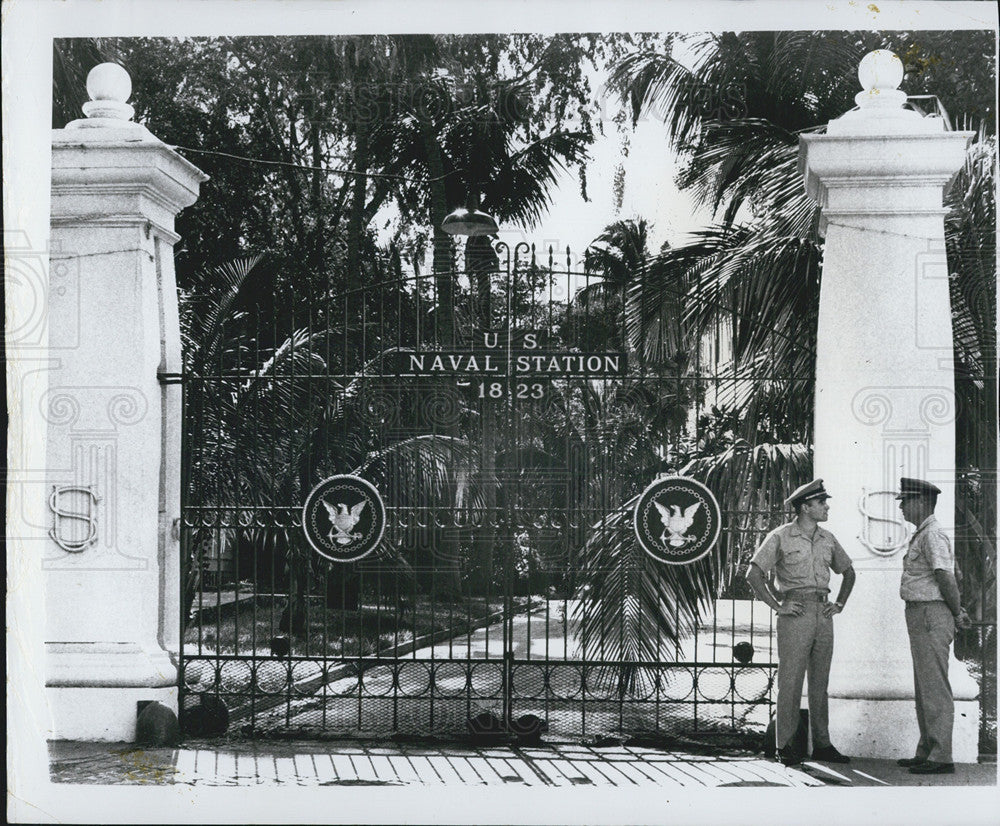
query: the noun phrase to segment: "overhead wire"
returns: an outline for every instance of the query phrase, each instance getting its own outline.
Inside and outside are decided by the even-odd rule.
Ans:
[[[277,166],[288,167],[308,171],[326,172],[342,175],[372,178],[393,179],[413,183],[424,184],[442,180],[452,175],[458,174],[459,170],[453,170],[438,176],[419,178],[392,173],[366,172],[337,167],[315,166],[285,161],[256,158],[215,150],[200,149],[173,144],[169,148],[178,151],[225,157],[246,162]]]

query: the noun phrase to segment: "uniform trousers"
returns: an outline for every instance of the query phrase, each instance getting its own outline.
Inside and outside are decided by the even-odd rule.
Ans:
[[[833,617],[824,616],[825,601],[802,601],[793,595],[785,598],[785,603],[799,600],[804,612],[799,616],[777,615],[778,672],[777,679],[778,687],[775,731],[777,748],[783,748],[793,736],[799,724],[803,682],[808,671],[808,701],[813,750],[830,746],[827,691],[834,644]]]
[[[937,600],[924,602],[907,602],[905,614],[913,663],[916,711],[920,737],[914,756],[935,762],[952,763],[952,733],[954,718],[954,700],[948,676],[949,651],[955,635],[954,617],[944,601]]]

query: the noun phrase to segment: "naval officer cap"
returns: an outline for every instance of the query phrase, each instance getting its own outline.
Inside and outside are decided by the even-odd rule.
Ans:
[[[793,507],[797,504],[811,500],[821,498],[825,499],[832,498],[825,489],[823,479],[816,479],[799,487],[786,499],[784,503],[786,507]]]
[[[941,490],[934,484],[918,479],[903,477],[900,480],[900,492],[896,495],[895,499],[902,499],[905,497],[919,497],[940,494]]]

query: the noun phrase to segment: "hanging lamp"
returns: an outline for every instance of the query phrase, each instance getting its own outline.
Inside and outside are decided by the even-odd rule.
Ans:
[[[446,233],[452,235],[473,236],[492,235],[499,232],[499,228],[495,219],[490,215],[477,209],[469,209],[461,207],[446,215],[440,228]]]

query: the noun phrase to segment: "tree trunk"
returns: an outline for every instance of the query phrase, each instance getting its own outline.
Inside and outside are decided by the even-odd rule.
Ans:
[[[498,412],[505,403],[505,397],[494,398],[486,391],[482,400],[481,427],[481,471],[484,487],[485,520],[476,537],[472,576],[473,591],[480,593],[490,593],[494,574],[497,531],[492,522],[497,506],[497,474],[496,461],[498,441]],[[475,332],[479,334],[494,327],[491,296],[492,275],[497,271],[498,264],[489,236],[474,236],[467,239],[465,265],[475,293]],[[478,340],[476,346],[482,346],[482,340]]]
[[[354,170],[362,174],[355,175],[353,183],[353,193],[347,237],[347,274],[348,283],[359,281],[361,256],[360,252],[365,206],[367,174],[370,160],[369,143],[369,125],[364,119],[360,119],[357,126],[357,131]]]
[[[305,586],[305,578],[298,569],[301,564],[294,560],[289,560],[288,602],[279,621],[279,630],[294,635],[300,635],[307,631],[308,623],[307,624],[306,606],[307,598]]]
[[[326,233],[325,229],[326,223],[322,185],[324,174],[321,170],[324,165],[324,160],[319,131],[316,126],[314,117],[307,126],[308,130],[313,169],[311,175],[310,195],[311,199],[314,224],[309,246],[310,268],[313,273],[320,274],[324,273],[326,266],[325,251]]]
[[[438,343],[454,343],[454,278],[452,270],[452,253],[453,245],[451,237],[441,229],[441,225],[448,212],[447,196],[444,178],[445,172],[443,156],[436,137],[427,126],[422,134],[431,179],[429,185],[431,204],[431,220],[433,235],[433,274],[437,301],[435,330]]]
[[[351,569],[350,564],[337,563],[335,568],[327,575],[325,584],[326,596],[326,604],[328,608],[339,609],[356,610],[359,606],[359,576]]]

